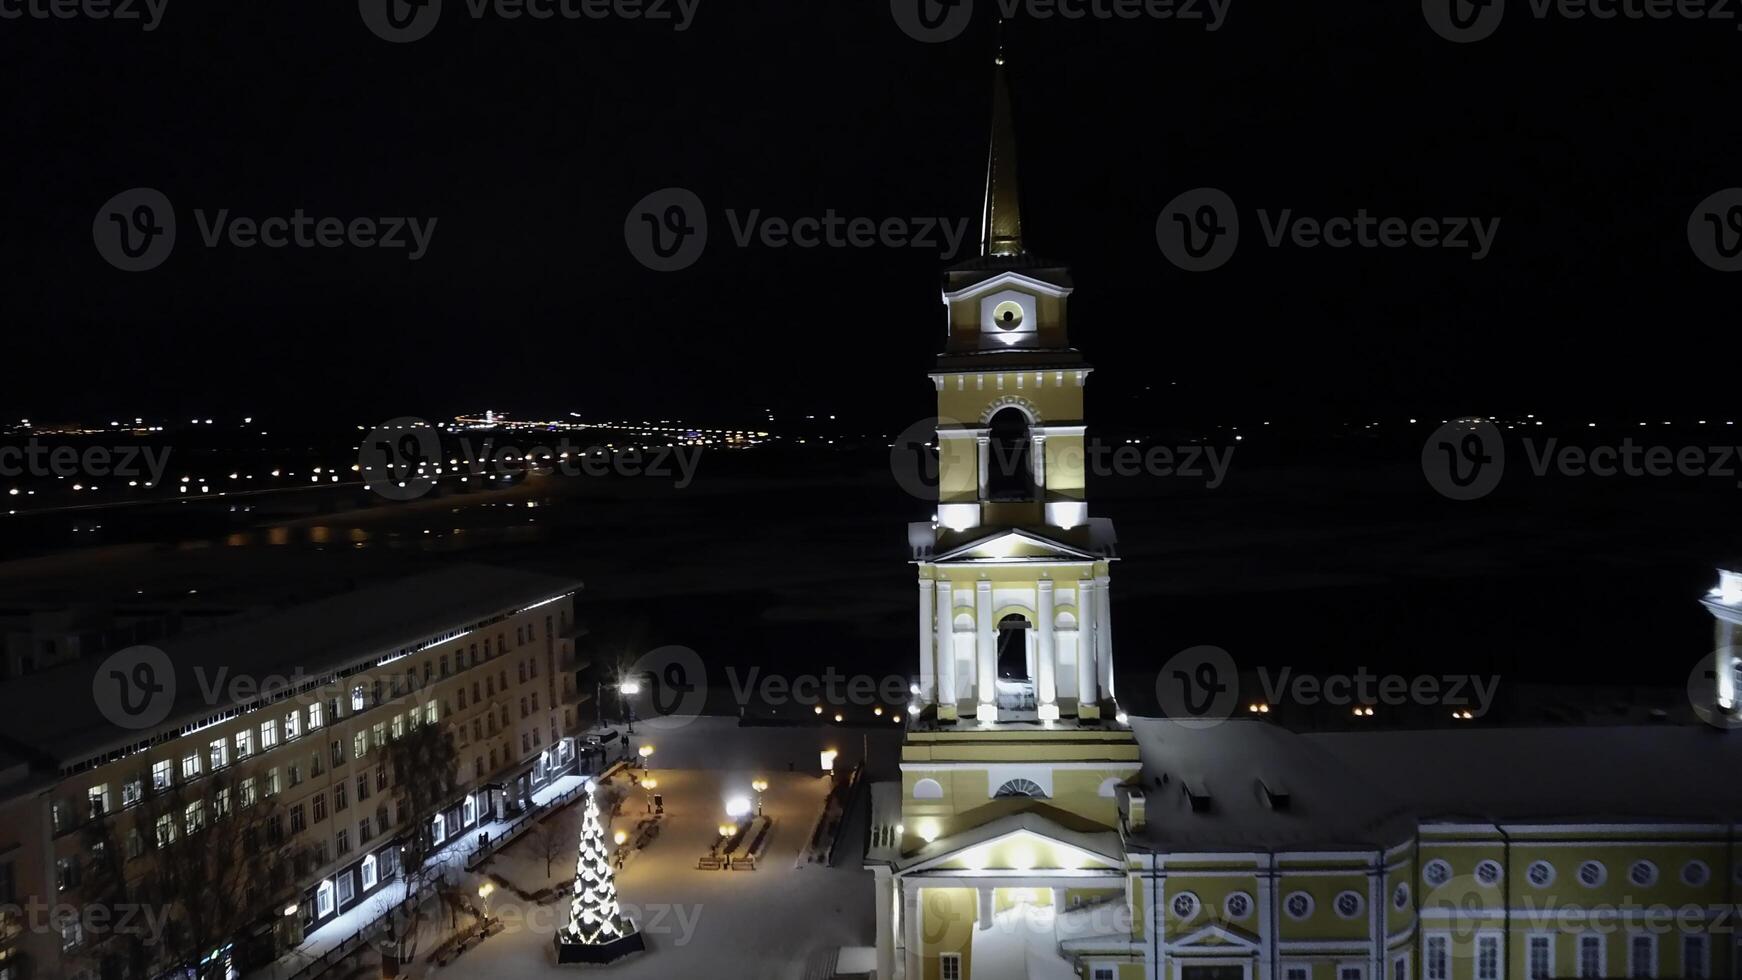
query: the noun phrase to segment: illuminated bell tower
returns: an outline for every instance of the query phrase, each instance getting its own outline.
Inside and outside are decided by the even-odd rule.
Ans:
[[[938,396],[939,501],[932,523],[914,525],[909,533],[919,580],[921,709],[943,726],[969,715],[983,723],[1095,721],[1111,703],[1114,691],[1108,582],[1115,542],[1110,522],[1090,517],[1086,492],[1084,389],[1091,367],[1068,340],[1067,309],[1072,287],[1067,268],[1031,254],[1024,245],[1011,97],[1001,49],[996,62],[980,256],[947,271],[943,293],[949,329],[932,377]]]

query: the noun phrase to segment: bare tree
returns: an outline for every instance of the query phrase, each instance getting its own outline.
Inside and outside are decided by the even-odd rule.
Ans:
[[[565,808],[559,811],[549,814],[528,832],[535,853],[546,860],[546,875],[547,881],[552,877],[554,863],[567,855],[574,849],[579,833],[572,808]]]
[[[443,868],[432,860],[438,848],[432,826],[433,816],[459,793],[458,758],[449,730],[438,722],[414,726],[402,736],[388,741],[385,749],[394,780],[394,792],[404,830],[400,862],[408,890],[403,930],[397,916],[389,919],[389,938],[401,942],[401,958],[409,962],[415,955],[416,943],[422,922],[425,893],[439,881]]]

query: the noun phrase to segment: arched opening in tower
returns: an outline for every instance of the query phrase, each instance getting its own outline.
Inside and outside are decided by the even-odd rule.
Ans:
[[[1027,681],[1031,679],[1029,668],[1029,623],[1023,615],[1011,614],[1004,617],[998,624],[998,655],[997,668],[999,680]]]
[[[996,413],[990,421],[988,447],[990,455],[987,468],[987,498],[994,501],[1030,501],[1036,499],[1036,488],[1033,475],[1032,442],[1029,420],[1022,411],[1014,407],[1007,407]]]

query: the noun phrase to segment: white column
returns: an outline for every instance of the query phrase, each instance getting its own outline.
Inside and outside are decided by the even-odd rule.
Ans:
[[[1098,604],[1094,580],[1084,579],[1078,582],[1077,600],[1079,619],[1077,645],[1077,676],[1079,703],[1078,718],[1095,719],[1099,717],[1095,660],[1096,640],[1096,612]]]
[[[913,882],[903,882],[901,890],[903,899],[902,930],[905,940],[904,944],[905,976],[911,980],[919,980],[923,977],[921,965],[923,925],[922,920],[921,888]]]
[[[983,501],[988,499],[989,468],[990,458],[990,440],[988,435],[976,436],[976,450],[978,473],[978,488],[977,499]]]
[[[996,699],[997,647],[997,631],[993,622],[992,585],[991,581],[981,580],[976,583],[977,661],[976,679],[977,719],[984,721],[995,721],[997,717]]]
[[[937,674],[934,650],[934,640],[937,634],[934,624],[934,582],[930,579],[920,579],[918,583],[919,597],[919,612],[920,675],[919,680],[920,692],[915,701],[920,705],[937,700],[936,684]]]
[[[1033,435],[1031,439],[1031,452],[1032,474],[1036,489],[1044,490],[1046,485],[1045,478],[1045,451],[1046,435]],[[1046,496],[1042,494],[1040,499],[1044,500]]]
[[[1036,678],[1036,690],[1038,717],[1044,721],[1059,719],[1059,711],[1056,701],[1057,656],[1054,629],[1054,583],[1049,579],[1042,579],[1038,584],[1037,610],[1038,622],[1038,660]]]
[[[954,720],[957,710],[956,657],[954,640],[952,584],[946,579],[939,579],[936,585],[936,657],[938,672],[938,702],[940,719]]]
[[[875,905],[877,968],[877,980],[894,980],[895,931],[894,916],[894,890],[891,869],[881,865],[874,870],[875,888]]]
[[[1060,914],[1066,911],[1066,889],[1062,887],[1055,887],[1051,889],[1052,896],[1052,904],[1055,917]]]
[[[1095,598],[1096,602],[1096,659],[1099,669],[1100,684],[1102,696],[1108,698],[1115,697],[1110,608],[1110,581],[1108,575],[1099,575],[1096,580]]]
[[[991,928],[994,921],[994,888],[987,886],[981,886],[978,890],[978,916],[977,927],[982,930]]]
[[[1726,712],[1733,712],[1737,710],[1738,694],[1735,683],[1737,654],[1736,647],[1736,624],[1721,618],[1715,622],[1714,685],[1715,699],[1719,709]]]
[[[1255,919],[1260,937],[1260,953],[1257,963],[1256,980],[1272,980],[1271,965],[1276,938],[1274,927],[1273,904],[1275,900],[1273,887],[1274,875],[1273,867],[1267,865],[1261,871],[1257,879]],[[1274,858],[1260,858],[1269,865]]]

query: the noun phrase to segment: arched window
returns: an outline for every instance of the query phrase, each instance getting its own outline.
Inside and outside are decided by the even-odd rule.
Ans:
[[[1033,477],[1031,433],[1027,416],[1018,408],[1006,407],[995,414],[990,421],[988,452],[986,498],[995,501],[1030,501],[1036,499],[1036,489]]]
[[[999,621],[997,643],[997,673],[999,678],[1025,681],[1030,679],[1028,668],[1028,621],[1023,615],[1012,613]]]
[[[1045,794],[1041,786],[1031,780],[1020,778],[1007,781],[994,794],[994,798],[1011,798],[1015,797],[1044,798]]]
[[[913,793],[914,799],[940,799],[944,796],[941,784],[937,780],[930,778],[922,778],[915,783]]]

